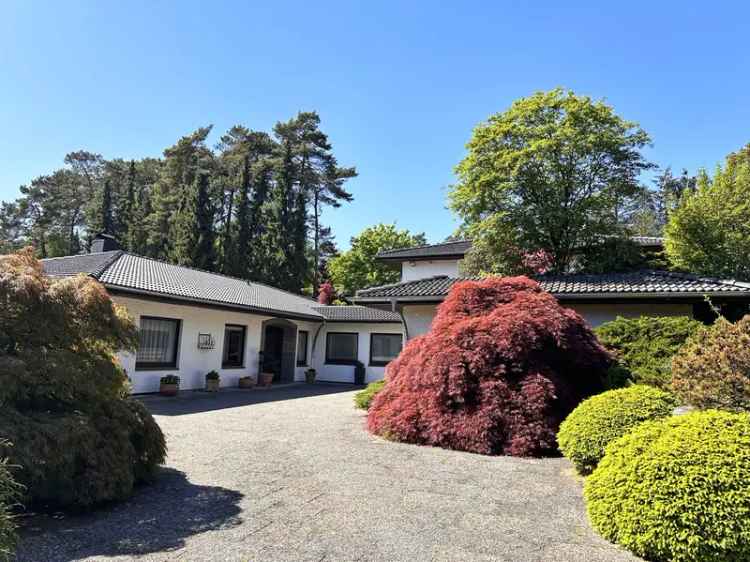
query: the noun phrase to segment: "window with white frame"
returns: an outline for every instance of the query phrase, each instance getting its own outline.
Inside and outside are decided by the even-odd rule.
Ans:
[[[139,331],[139,343],[136,358],[136,369],[168,369],[177,367],[178,347],[180,328],[180,320],[154,317],[141,317]]]
[[[245,343],[246,327],[239,325],[226,325],[225,328],[223,353],[222,362],[222,367],[227,368],[240,368],[244,366],[244,357]]]
[[[382,366],[386,365],[392,360],[396,358],[401,351],[402,347],[402,334],[372,333],[370,341],[370,365],[377,366]]]
[[[358,359],[358,333],[328,332],[326,339],[326,363],[331,364],[354,364]]]
[[[308,341],[309,333],[308,331],[300,330],[298,333],[297,358],[297,366],[307,366],[308,348]]]

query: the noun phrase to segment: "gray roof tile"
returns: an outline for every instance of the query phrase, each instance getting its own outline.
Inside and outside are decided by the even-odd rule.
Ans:
[[[398,260],[421,259],[439,259],[460,258],[467,252],[471,245],[471,241],[467,240],[458,240],[437,244],[433,244],[414,247],[397,249],[380,252],[376,257],[380,260]]]
[[[83,273],[97,277],[114,261],[124,253],[120,250],[104,252],[45,259],[41,260],[46,274],[50,276],[71,276]]]
[[[328,321],[347,322],[381,322],[386,323],[401,322],[401,318],[399,314],[394,312],[375,308],[353,305],[355,306],[328,306],[314,307],[316,311],[323,315]]]
[[[750,283],[701,277],[687,274],[648,270],[634,272],[593,275],[576,274],[564,275],[544,275],[536,277],[543,289],[557,296],[583,296],[664,295],[746,295],[750,298]],[[439,300],[446,296],[453,284],[468,278],[454,278],[446,276],[437,276],[429,278],[375,287],[358,291],[353,300],[363,302],[369,299],[380,299],[384,301],[393,298],[399,299],[434,297]]]

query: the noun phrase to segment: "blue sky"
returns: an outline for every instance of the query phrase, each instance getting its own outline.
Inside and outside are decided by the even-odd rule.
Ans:
[[[65,153],[82,148],[111,157],[136,158],[158,155],[181,136],[207,123],[216,126],[213,140],[236,122],[263,130],[301,110],[318,110],[341,164],[356,165],[361,175],[350,184],[356,202],[326,214],[340,244],[346,248],[350,236],[376,222],[394,222],[439,242],[458,225],[445,206],[446,192],[473,127],[517,98],[560,85],[610,102],[621,116],[639,122],[655,142],[646,155],[658,165],[694,171],[701,167],[713,168],[727,154],[750,141],[750,51],[747,44],[748,2],[384,2],[121,2],[46,2],[5,0],[0,7],[0,200],[16,198],[19,185],[62,165]]]

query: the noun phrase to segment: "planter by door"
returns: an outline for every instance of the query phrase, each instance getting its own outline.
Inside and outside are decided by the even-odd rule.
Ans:
[[[260,378],[259,382],[260,386],[262,386],[266,387],[271,385],[273,381],[274,377],[274,373],[272,372],[264,372],[260,374]]]
[[[250,376],[246,376],[244,377],[240,377],[238,383],[239,388],[248,389],[252,389],[256,385],[256,381],[254,377]]]
[[[179,389],[179,384],[173,383],[160,383],[159,392],[161,395],[168,396],[177,396]]]
[[[218,392],[220,387],[220,380],[218,379],[207,379],[206,382],[205,386],[205,390],[209,392]]]

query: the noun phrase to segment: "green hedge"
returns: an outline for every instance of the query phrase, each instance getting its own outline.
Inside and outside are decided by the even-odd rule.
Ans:
[[[722,562],[750,560],[750,415],[709,410],[644,423],[608,446],[604,457],[585,484],[585,496],[590,520],[595,529],[605,538],[618,543],[648,560],[682,562]]]
[[[596,328],[595,332],[601,343],[616,356],[621,365],[629,371],[632,381],[638,384],[646,384],[669,390],[671,382],[671,359],[687,340],[704,328],[701,323],[687,317],[653,317],[643,316],[638,318],[627,318],[619,317]]]
[[[354,401],[357,408],[366,410],[369,409],[371,403],[377,393],[385,386],[385,380],[379,380],[371,383],[363,390],[355,394]]]
[[[590,473],[596,466],[604,454],[605,447],[614,440],[622,436],[642,422],[667,416],[671,414],[676,404],[674,397],[667,392],[645,385],[635,385],[630,387],[605,392],[583,401],[562,423],[558,435],[558,444],[564,455],[572,461],[578,471],[583,474]]]

